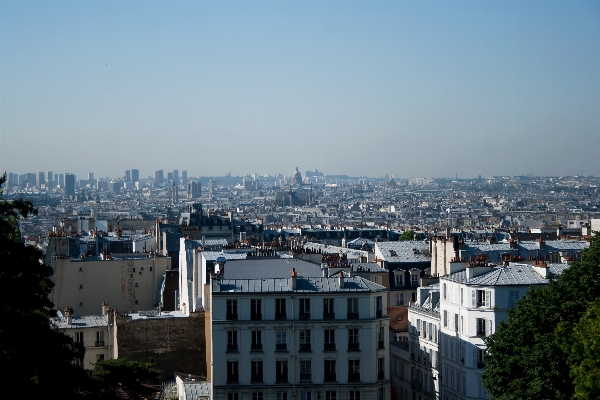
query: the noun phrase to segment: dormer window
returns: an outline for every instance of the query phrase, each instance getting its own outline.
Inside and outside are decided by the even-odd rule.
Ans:
[[[396,270],[394,273],[394,281],[396,286],[403,286],[405,285],[404,280],[405,271],[403,270]]]

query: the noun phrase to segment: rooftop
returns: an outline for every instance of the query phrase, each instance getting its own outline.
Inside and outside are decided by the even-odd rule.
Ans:
[[[302,278],[300,277],[296,278],[296,289],[292,291],[291,278],[236,279],[224,279],[219,282],[213,280],[212,285],[213,294],[220,293],[267,293],[271,292],[275,293],[279,292],[298,293],[343,292],[382,292],[387,290],[385,287],[360,277],[355,276],[350,278],[343,278],[343,287],[340,287],[338,278],[326,278],[320,277]]]
[[[470,279],[467,279],[466,271],[462,271],[446,276],[439,279],[470,285],[495,286],[507,285],[511,286],[518,285],[539,285],[548,283],[548,278],[543,277],[539,273],[535,271],[532,265],[524,264],[512,264],[508,266],[496,266],[489,272],[480,275]],[[549,276],[559,276],[568,266],[568,264],[548,264]]]

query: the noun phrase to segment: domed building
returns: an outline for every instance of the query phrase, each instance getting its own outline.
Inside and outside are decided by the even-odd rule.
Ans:
[[[294,184],[301,185],[302,183],[302,177],[300,172],[299,171],[297,166],[292,176],[292,183]]]

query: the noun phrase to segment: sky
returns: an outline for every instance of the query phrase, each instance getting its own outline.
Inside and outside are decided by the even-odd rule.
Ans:
[[[142,177],[153,175],[153,170],[187,170],[189,176],[271,174],[318,169],[326,174],[413,177],[468,177],[502,175],[600,175],[600,1],[590,1],[60,1],[0,1],[0,170],[19,173],[43,171],[72,172],[81,177],[123,176],[125,169],[138,168]]]

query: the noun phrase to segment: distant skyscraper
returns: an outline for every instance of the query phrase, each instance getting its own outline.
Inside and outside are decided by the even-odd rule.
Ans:
[[[45,184],[46,180],[45,177],[45,173],[43,172],[39,172],[38,175],[38,186],[40,187]]]
[[[172,172],[168,172],[167,177],[167,183],[172,183],[173,179],[173,174]]]
[[[73,174],[66,174],[65,177],[65,195],[74,195],[75,193],[75,175]]]
[[[53,179],[54,179],[52,171],[48,171],[47,176],[47,183],[46,181],[47,187],[53,187],[54,185]]]
[[[159,186],[162,184],[163,180],[163,170],[156,170],[154,174],[154,182],[155,186]]]
[[[131,171],[129,170],[125,170],[124,181],[126,182],[130,182],[131,180]]]
[[[187,183],[187,198],[190,199],[196,199],[201,197],[201,184],[202,183],[193,181]]]
[[[36,174],[34,173],[27,173],[26,176],[27,186],[32,187],[36,186],[37,178]]]
[[[188,181],[187,172],[188,171],[184,170],[181,173],[181,178],[182,182],[181,182],[183,186],[187,185]]]
[[[139,169],[132,169],[131,172],[131,178],[132,182],[139,182]]]
[[[59,174],[58,179],[58,184],[62,187],[60,188],[64,187],[65,183],[65,175],[63,174]]]
[[[90,172],[88,174],[88,180],[91,185],[93,180],[94,182],[94,173]]]
[[[180,185],[179,184],[179,170],[174,170],[173,173],[173,184],[176,186]]]

